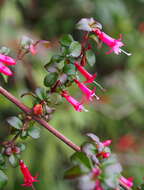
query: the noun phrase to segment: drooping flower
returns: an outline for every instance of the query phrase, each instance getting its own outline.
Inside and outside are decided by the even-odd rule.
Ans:
[[[0,63],[0,73],[2,73],[6,75],[11,76],[12,75],[12,71],[6,66],[1,62]]]
[[[83,111],[87,111],[82,104],[82,103],[79,102],[71,96],[69,95],[67,91],[63,91],[61,94],[74,108],[75,110],[79,112]]]
[[[92,190],[104,190],[102,186],[101,187],[101,183],[99,179],[97,179],[95,183],[95,188]]]
[[[97,178],[101,173],[100,169],[97,167],[96,167],[92,169],[92,179],[96,180],[94,179]]]
[[[74,81],[78,86],[84,94],[86,96],[87,100],[92,101],[94,96],[98,99],[100,98],[96,96],[95,92],[96,88],[93,89],[95,90],[90,90],[89,88],[79,81],[75,79],[74,80]]]
[[[92,83],[96,77],[96,74],[92,75],[82,66],[81,66],[76,62],[74,63],[76,67],[83,76],[87,79],[84,83]]]
[[[10,65],[15,65],[16,63],[14,59],[8,56],[1,54],[0,55],[0,73],[2,73],[6,75],[11,76],[12,75],[12,71],[6,66],[3,64]]]
[[[112,140],[105,140],[107,141],[103,141],[102,144],[105,146],[109,146],[112,142]]]
[[[106,53],[109,54],[113,52],[118,55],[119,54],[122,52],[129,56],[132,54],[126,52],[122,49],[121,48],[123,45],[124,47],[124,44],[121,40],[121,34],[119,39],[115,39],[111,37],[105,33],[103,32],[99,29],[94,29],[93,31],[99,38],[99,39],[111,48],[109,52]]]
[[[21,171],[24,177],[24,184],[21,185],[24,186],[32,186],[33,184],[33,182],[38,182],[36,175],[35,177],[32,176],[28,168],[24,163],[23,160],[20,160],[19,163]]]
[[[122,176],[121,175],[120,179],[119,179],[122,184],[129,188],[131,188],[133,185],[133,179],[131,178],[128,179]]]
[[[1,54],[0,55],[0,60],[1,62],[6,64],[7,65],[16,65],[16,63],[14,59],[9,56],[8,56]]]

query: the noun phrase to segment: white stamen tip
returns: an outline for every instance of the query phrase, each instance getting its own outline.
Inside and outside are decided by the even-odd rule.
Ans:
[[[88,112],[88,110],[84,108],[83,107],[83,111]]]
[[[131,56],[132,54],[125,51],[126,50],[121,49],[120,50],[128,56]]]
[[[96,95],[94,96],[97,98],[95,99],[100,100],[100,98]]]

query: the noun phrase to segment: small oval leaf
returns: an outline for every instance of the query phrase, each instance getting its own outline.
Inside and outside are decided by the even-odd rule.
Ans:
[[[23,123],[22,122],[19,118],[14,116],[15,117],[9,117],[7,120],[8,123],[13,127],[17,129],[21,129],[23,127]]]
[[[70,56],[75,57],[76,57],[80,56],[81,52],[81,44],[79,42],[75,41],[73,42],[72,42],[69,48]]]
[[[86,50],[86,58],[89,65],[92,66],[94,65],[96,61],[96,57],[93,51],[92,50],[88,50],[87,52]]]
[[[58,75],[55,71],[54,73],[50,73],[47,75],[46,76],[44,79],[44,85],[48,87],[52,87],[54,85],[58,78]]]
[[[40,136],[40,128],[33,126],[29,128],[28,131],[28,135],[35,139],[38,139]]]

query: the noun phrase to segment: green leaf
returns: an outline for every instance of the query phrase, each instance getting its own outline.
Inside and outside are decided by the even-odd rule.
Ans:
[[[8,81],[8,76],[2,73],[1,74],[5,83],[9,82]]]
[[[71,159],[74,163],[79,164],[84,166],[89,170],[91,170],[93,165],[92,162],[89,157],[87,157],[85,153],[81,152],[77,152],[73,154],[71,158]]]
[[[68,75],[74,75],[76,71],[76,69],[74,65],[72,64],[66,64],[64,67],[64,68],[63,72]]]
[[[34,41],[30,38],[26,36],[22,36],[21,43],[20,42],[21,47],[25,49],[29,49],[30,46],[33,42]]]
[[[72,42],[69,48],[69,50],[70,56],[75,57],[76,57],[80,56],[81,52],[81,44],[79,42],[75,41],[73,42]]]
[[[81,167],[77,165],[69,169],[65,172],[64,177],[66,179],[73,179],[81,176],[87,173],[81,170],[83,169],[79,168]]]
[[[94,65],[96,61],[96,57],[93,51],[92,50],[88,50],[87,52],[86,50],[86,58],[89,65],[92,66]]]
[[[21,133],[20,137],[22,138],[20,139],[26,139],[28,135],[27,132],[28,131],[23,130]]]
[[[53,93],[51,97],[51,102],[53,102],[53,104],[57,105],[61,103],[62,102],[62,98],[60,94],[58,93]]]
[[[102,25],[96,21],[92,18],[83,18],[76,24],[76,28],[80,30],[87,31],[91,32],[93,29],[98,28],[101,30],[102,29]]]
[[[8,178],[5,173],[1,170],[0,171],[0,189],[2,189],[6,184],[8,180]]]
[[[28,135],[35,139],[38,139],[40,136],[40,128],[33,126],[29,128],[28,131]]]
[[[10,163],[12,167],[17,167],[18,165],[18,161],[16,157],[12,154],[13,155],[9,156],[8,161],[9,159],[9,163]]]
[[[22,143],[18,143],[17,146],[21,149],[19,150],[24,151],[26,149],[26,145]]]
[[[14,116],[15,117],[9,117],[7,120],[8,123],[13,127],[17,129],[21,129],[23,127],[23,123],[22,122],[19,118]]]
[[[47,75],[46,76],[44,79],[44,85],[48,87],[52,87],[54,85],[58,78],[58,75],[55,71],[54,73],[50,73]]]
[[[10,53],[10,49],[4,46],[0,48],[0,53],[6,55],[8,55]]]
[[[98,153],[95,145],[90,143],[85,143],[83,144],[82,144],[81,148],[82,152],[87,153],[85,154],[89,156],[96,155]]]
[[[57,68],[60,70],[62,70],[65,64],[65,60],[60,61],[57,65]]]
[[[36,94],[39,99],[42,100],[46,98],[47,98],[47,94],[44,88],[37,88],[35,91]]]
[[[5,162],[4,156],[0,153],[0,165],[3,165]]]
[[[63,35],[61,39],[60,38],[60,43],[65,46],[70,46],[71,42],[72,44],[73,38],[70,34],[68,35]]]

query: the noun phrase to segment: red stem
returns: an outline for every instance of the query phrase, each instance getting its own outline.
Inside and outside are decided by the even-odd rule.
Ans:
[[[2,87],[0,85],[0,94],[2,94],[4,96],[16,105],[23,111],[28,115],[30,114],[32,116],[33,120],[34,120],[40,124],[44,127],[50,132],[66,144],[74,150],[77,151],[81,151],[80,147],[75,144],[70,140],[63,135],[49,124],[43,119],[37,116],[33,115],[32,114],[32,110],[28,107],[22,103],[15,97],[10,93]]]

